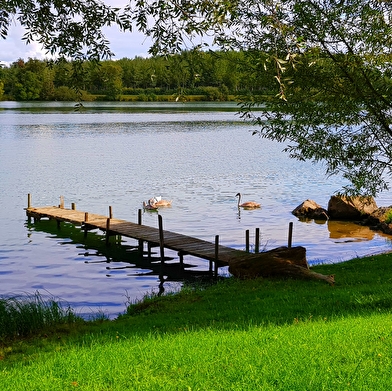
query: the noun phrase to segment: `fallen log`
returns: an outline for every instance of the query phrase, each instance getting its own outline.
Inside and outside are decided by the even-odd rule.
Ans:
[[[269,251],[256,254],[246,258],[240,258],[234,259],[229,262],[229,272],[236,277],[246,279],[261,277],[283,276],[287,276],[295,278],[315,279],[327,281],[332,286],[335,282],[334,275],[325,275],[311,271],[306,259],[306,249],[300,245],[296,247],[280,247]]]

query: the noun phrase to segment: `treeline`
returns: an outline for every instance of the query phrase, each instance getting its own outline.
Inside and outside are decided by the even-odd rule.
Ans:
[[[149,101],[174,99],[183,96],[191,96],[195,99],[211,101],[227,100],[231,97],[251,93],[263,94],[276,87],[271,85],[271,76],[261,72],[255,72],[254,64],[244,52],[207,52],[185,51],[180,54],[167,57],[159,57],[110,60],[97,64],[93,63],[76,64],[72,62],[49,62],[30,58],[26,61],[21,58],[9,66],[0,69],[0,98],[4,100],[26,101],[30,100],[49,101],[71,101],[79,99],[88,100],[132,100]]]

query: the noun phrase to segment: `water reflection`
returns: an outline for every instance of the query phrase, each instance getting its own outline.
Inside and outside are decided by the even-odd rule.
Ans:
[[[372,240],[375,236],[375,232],[368,227],[353,223],[354,222],[336,221],[328,221],[329,238],[336,240],[341,240],[345,242],[364,241],[368,241]]]
[[[153,251],[151,252],[144,251],[141,256],[138,244],[132,245],[125,240],[118,236],[111,238],[108,246],[106,242],[106,236],[97,230],[93,231],[89,231],[86,236],[82,228],[69,223],[62,223],[59,225],[53,220],[46,220],[34,221],[26,220],[26,226],[28,230],[28,237],[33,232],[44,232],[50,234],[49,238],[63,240],[58,244],[63,245],[73,244],[79,251],[78,255],[88,259],[84,260],[84,264],[102,264],[105,268],[106,277],[113,277],[117,271],[125,271],[128,277],[143,276],[159,276],[158,294],[164,293],[164,282],[178,282],[199,280],[203,278],[212,278],[212,272],[209,270],[200,270],[200,262],[204,263],[207,268],[208,261],[199,261],[199,265],[192,262],[180,262],[176,253],[165,248],[164,264],[162,263],[161,256]]]

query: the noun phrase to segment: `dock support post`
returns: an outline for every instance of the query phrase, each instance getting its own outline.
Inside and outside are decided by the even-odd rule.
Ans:
[[[30,209],[31,207],[31,195],[29,192],[28,195],[27,209]],[[31,217],[27,211],[27,218],[29,225],[31,222]]]
[[[159,236],[160,248],[161,266],[161,278],[163,275],[164,257],[164,242],[163,227],[162,216],[160,215],[158,215]]]
[[[178,254],[180,263],[180,267],[182,272],[184,271],[184,253],[181,251],[179,251]]]
[[[219,235],[216,235],[215,238],[215,253],[214,258],[215,256],[214,269],[214,278],[217,279],[218,273],[218,268],[219,250]]]
[[[142,257],[143,257],[143,254],[144,244],[143,240],[139,240],[138,243],[138,250]],[[142,210],[140,209],[138,209],[138,225],[141,225],[142,223]],[[150,257],[150,254],[149,255]]]
[[[259,247],[260,241],[259,232],[259,228],[256,228],[255,235],[255,253],[259,253]]]
[[[292,238],[293,226],[293,222],[290,222],[289,225],[288,243],[288,248],[291,248],[292,246]]]
[[[88,231],[87,227],[88,217],[88,212],[85,212],[84,221],[84,237],[87,237],[87,233]]]
[[[71,203],[71,208],[72,210],[76,210],[76,205],[73,201],[73,203]]]
[[[110,218],[107,218],[106,225],[106,245],[109,245],[110,229]]]
[[[113,218],[112,207],[113,206],[109,206],[109,218],[112,219]]]
[[[245,250],[248,254],[249,252],[249,230],[246,230],[246,234],[245,232],[246,238],[246,250]]]

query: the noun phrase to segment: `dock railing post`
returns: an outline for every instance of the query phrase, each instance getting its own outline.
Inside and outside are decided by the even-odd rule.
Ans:
[[[288,242],[288,248],[291,248],[292,246],[292,238],[293,226],[293,222],[290,222],[289,225]]]
[[[28,193],[27,208],[26,215],[27,213],[27,220],[30,225],[31,222],[31,216],[28,211],[31,207],[31,195],[32,194]]]
[[[259,229],[260,228],[256,228],[255,233],[255,253],[259,253],[260,240]]]
[[[60,201],[59,208],[64,209],[64,197],[62,196],[60,196]]]
[[[88,236],[87,235],[88,230],[87,226],[88,218],[88,212],[85,212],[84,221],[84,237]]]
[[[110,218],[107,218],[106,223],[106,245],[110,244],[109,243],[110,231],[109,233],[110,229]]]
[[[112,219],[113,218],[112,207],[113,206],[109,206],[109,218]]]
[[[214,269],[214,278],[217,279],[218,273],[218,269],[219,251],[219,235],[216,235],[215,238],[215,253],[214,258],[215,256]]]
[[[250,248],[249,241],[249,230],[246,230],[245,237],[246,235],[246,252],[249,252],[249,246]]]
[[[143,254],[144,244],[143,240],[139,240],[138,243],[138,250],[142,257],[143,257]],[[138,209],[138,225],[141,225],[142,223],[142,209]]]
[[[158,214],[159,237],[160,250],[161,264],[161,278],[163,275],[164,257],[164,242],[163,225],[162,216]]]

